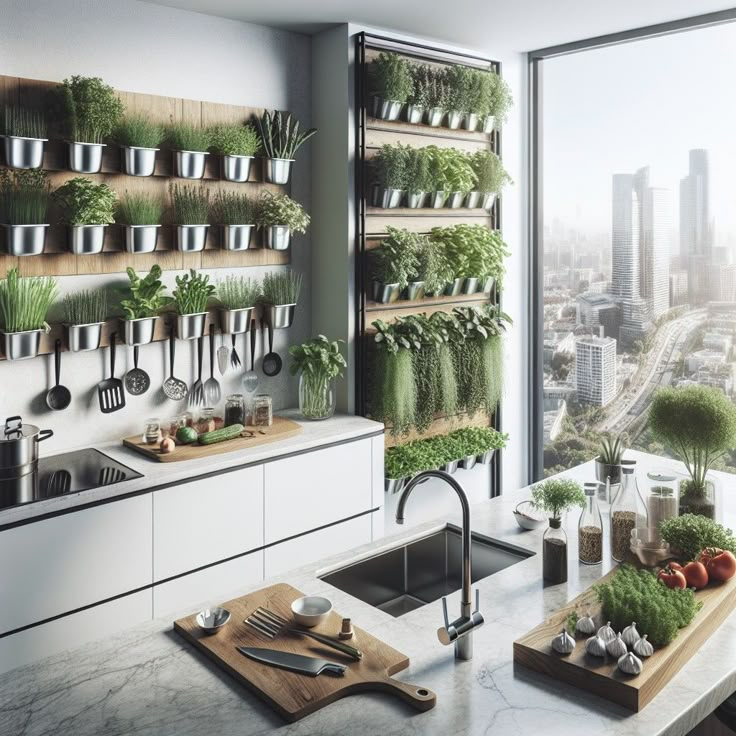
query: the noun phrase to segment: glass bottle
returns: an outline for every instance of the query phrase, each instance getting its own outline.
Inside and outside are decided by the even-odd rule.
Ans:
[[[597,499],[597,494],[600,483],[585,483],[586,504],[581,513],[578,525],[578,556],[581,563],[592,565],[602,563],[603,553],[603,522]]]
[[[567,536],[561,526],[561,518],[549,518],[549,526],[543,537],[543,577],[545,581],[554,584],[567,582]]]
[[[659,528],[661,522],[679,516],[678,480],[676,476],[656,473],[647,473],[648,484],[646,499],[649,526],[653,529],[656,540],[660,541]]]
[[[636,528],[646,528],[648,524],[648,516],[646,508],[638,489],[635,472],[636,468],[636,461],[622,461],[622,480],[620,488],[611,505],[611,557],[618,562],[624,561],[630,549],[632,530]]]

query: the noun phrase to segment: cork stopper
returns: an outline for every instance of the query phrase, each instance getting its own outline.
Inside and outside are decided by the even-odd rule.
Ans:
[[[354,634],[350,618],[343,618],[342,621],[341,631],[339,633],[339,639],[344,640],[351,639]]]

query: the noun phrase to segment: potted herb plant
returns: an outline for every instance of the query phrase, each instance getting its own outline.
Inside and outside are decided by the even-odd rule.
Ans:
[[[77,177],[67,181],[52,194],[54,198],[61,208],[64,222],[70,227],[69,243],[71,252],[77,255],[97,254],[102,252],[107,227],[114,222],[114,211],[117,194],[105,183],[98,184],[85,177]]]
[[[407,186],[408,161],[411,149],[401,144],[391,145],[386,143],[379,151],[373,160],[374,187],[373,204],[378,207],[384,208],[395,208],[400,206]]]
[[[412,124],[417,124],[422,123],[430,100],[430,85],[428,84],[431,72],[429,65],[411,64],[410,71],[412,86],[411,91],[406,101],[405,114],[405,120]]]
[[[280,185],[288,183],[297,150],[310,138],[316,133],[316,128],[311,128],[301,133],[299,121],[293,118],[291,113],[284,115],[279,111],[265,111],[261,118],[256,118],[257,127],[264,158],[264,181]]]
[[[424,295],[441,295],[447,284],[453,280],[454,272],[446,255],[443,244],[424,235],[419,237],[419,246],[417,251],[418,265],[416,271],[412,276],[413,282],[420,282],[423,286]],[[422,298],[416,296],[412,298]]]
[[[267,324],[274,329],[287,328],[291,326],[302,285],[302,275],[289,270],[281,272],[270,272],[265,275],[262,286],[262,300],[264,304],[264,316]]]
[[[2,130],[6,165],[12,168],[25,169],[42,167],[45,144],[48,139],[46,116],[43,112],[19,106],[7,105],[3,108]]]
[[[245,194],[231,192],[219,191],[214,200],[212,210],[213,219],[216,224],[222,225],[224,249],[231,251],[242,251],[251,247],[253,231],[256,227],[257,215],[257,203]]]
[[[189,273],[175,278],[176,286],[173,292],[174,303],[177,314],[177,338],[186,340],[198,338],[204,335],[209,299],[216,294],[216,287],[209,283],[209,276],[198,273],[195,269],[190,269]]]
[[[490,88],[490,98],[487,111],[481,122],[483,132],[490,134],[494,129],[502,124],[506,119],[513,100],[510,88],[502,77],[494,72],[488,72],[491,81]]]
[[[153,175],[155,168],[156,154],[165,136],[165,130],[163,126],[154,122],[144,114],[135,114],[124,117],[118,124],[113,133],[113,139],[121,148],[123,173],[134,176],[144,177]]]
[[[111,86],[105,84],[101,78],[94,77],[73,76],[62,81],[60,89],[64,110],[64,116],[68,138],[68,150],[69,168],[76,173],[97,173],[101,170],[104,141],[111,135],[124,111],[124,106]]]
[[[454,64],[446,68],[444,72],[448,95],[447,108],[447,126],[451,129],[459,129],[469,110],[470,92],[474,70],[468,67],[458,64]]]
[[[100,346],[102,327],[109,314],[109,307],[107,293],[104,289],[98,290],[84,290],[67,294],[63,300],[64,325],[67,336],[67,343],[71,351],[75,352],[96,350]]]
[[[259,227],[265,229],[266,234],[265,247],[274,250],[285,250],[289,248],[292,234],[296,233],[305,234],[310,222],[310,217],[299,203],[282,193],[276,193],[266,190],[262,194],[258,210],[257,221]]]
[[[432,127],[437,127],[441,126],[447,111],[449,95],[443,70],[427,65],[420,65],[415,68],[413,75],[415,94],[417,98],[422,100],[425,110],[425,122]]]
[[[373,283],[373,296],[375,301],[382,304],[391,303],[398,299],[402,290],[407,288],[413,275],[417,273],[420,265],[417,253],[419,236],[404,229],[399,229],[387,227],[388,236],[381,243],[379,247],[370,252]]]
[[[691,513],[715,519],[715,484],[707,474],[717,461],[736,446],[736,405],[718,389],[697,385],[660,389],[655,394],[649,410],[648,426],[655,438],[665,444],[685,463],[690,478],[681,483],[680,514]]]
[[[50,330],[46,321],[48,310],[56,295],[57,289],[56,281],[49,277],[21,277],[17,268],[8,270],[5,280],[0,281],[0,330],[2,334],[4,354],[8,360],[19,360],[34,357],[38,354],[41,333]]]
[[[211,142],[211,130],[200,126],[183,122],[179,122],[169,126],[166,134],[167,142],[173,153],[173,166],[174,176],[190,179],[202,179],[205,173],[206,159]]]
[[[390,121],[399,119],[402,107],[412,93],[413,86],[410,65],[407,59],[397,54],[389,52],[382,52],[371,63],[369,73],[374,95],[374,117]]]
[[[406,177],[405,181],[406,193],[406,203],[409,208],[420,208],[424,207],[433,185],[431,170],[431,158],[429,152],[423,148],[409,149],[406,161]]]
[[[124,248],[127,253],[150,253],[155,251],[164,210],[163,202],[156,196],[144,193],[126,193],[125,197],[117,204],[116,220],[124,228]]]
[[[453,148],[440,148],[436,146],[427,146],[431,162],[431,173],[435,190],[431,199],[431,206],[436,209],[446,205],[452,208],[460,207],[467,193],[472,190],[476,182],[476,176],[465,153]]]
[[[467,97],[467,110],[463,119],[463,127],[470,131],[477,131],[481,116],[485,115],[489,107],[491,98],[492,86],[492,80],[488,71],[476,69],[472,69],[470,75],[468,82]]]
[[[348,365],[340,351],[341,340],[330,341],[323,334],[298,346],[292,346],[289,350],[292,360],[290,371],[293,376],[299,374],[299,410],[304,419],[317,420],[327,419],[334,414],[336,398],[335,379],[343,374],[343,369]]]
[[[165,287],[161,280],[162,271],[159,265],[154,265],[142,279],[130,266],[126,270],[129,281],[128,292],[120,304],[123,311],[125,323],[124,325],[125,343],[132,346],[147,344],[153,340],[156,322],[161,309],[172,300],[164,295]]]
[[[504,168],[499,157],[493,152],[481,150],[469,156],[469,161],[477,180],[473,191],[468,192],[465,206],[469,208],[481,207],[490,211],[494,204],[497,196],[505,185],[513,183],[511,178]]]
[[[11,257],[43,254],[48,223],[48,208],[50,201],[50,187],[46,173],[39,169],[24,169],[13,171],[4,168],[0,173],[0,222],[5,232],[5,250]]]
[[[220,312],[220,321],[222,332],[226,334],[237,334],[249,331],[253,313],[261,293],[261,287],[258,281],[241,276],[230,275],[217,284],[217,293],[218,299],[223,308]]]
[[[611,486],[621,483],[621,465],[623,454],[625,450],[623,435],[612,435],[601,438],[599,454],[595,459],[596,475],[597,480],[602,483],[609,482]]]
[[[209,191],[202,185],[188,185],[170,184],[170,191],[172,219],[176,229],[176,249],[183,252],[198,252],[204,250],[208,234],[210,206],[209,201]]]
[[[249,124],[242,125],[221,125],[213,128],[211,136],[211,146],[214,152],[222,157],[221,175],[226,180],[234,182],[246,182],[249,178],[253,159],[261,145],[259,135],[253,126]]]

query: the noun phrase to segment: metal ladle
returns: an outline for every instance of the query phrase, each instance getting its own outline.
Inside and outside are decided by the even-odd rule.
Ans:
[[[46,397],[46,403],[49,408],[53,410],[63,410],[67,408],[71,402],[71,395],[68,388],[60,384],[61,343],[59,338],[55,342],[54,358],[55,362],[55,386],[48,391]]]
[[[281,371],[283,363],[280,355],[273,350],[273,327],[269,320],[267,324],[269,343],[269,352],[263,357],[262,368],[265,375],[271,377],[278,375]]]

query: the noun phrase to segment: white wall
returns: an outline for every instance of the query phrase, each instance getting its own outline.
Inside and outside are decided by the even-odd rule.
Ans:
[[[307,125],[311,116],[311,42],[307,36],[128,0],[0,0],[0,74],[57,81],[74,74],[98,76],[122,90],[249,106],[290,109]],[[107,351],[91,354],[63,354],[62,381],[72,391],[73,403],[65,412],[49,412],[42,400],[50,383],[53,358],[38,358],[18,364],[0,363],[0,417],[21,413],[26,421],[53,429],[57,435],[44,446],[45,453],[122,437],[139,431],[142,420],[149,416],[171,417],[185,407],[166,400],[159,389],[168,366],[164,342],[141,349],[141,366],[151,374],[152,387],[144,397],[128,397],[128,407],[108,416],[99,413],[94,386],[108,371]],[[296,382],[288,374],[287,346],[310,336],[309,282],[294,327],[276,334],[275,347],[285,359],[285,370],[275,379],[262,378],[258,389],[273,393],[276,408],[296,405]],[[299,154],[291,194],[310,210],[310,143]],[[120,281],[119,275],[59,278],[62,292]],[[310,237],[298,237],[292,248],[292,267],[310,276]],[[178,344],[177,375],[191,383],[194,364],[192,345]],[[132,350],[122,347],[118,352],[118,377],[132,364]],[[230,373],[223,383],[223,396],[238,389],[239,379]],[[249,274],[261,278],[266,269],[243,269]],[[211,272],[213,279],[225,277],[225,269]],[[175,272],[166,272],[166,283],[173,283]],[[237,343],[242,358],[243,339]]]

